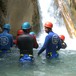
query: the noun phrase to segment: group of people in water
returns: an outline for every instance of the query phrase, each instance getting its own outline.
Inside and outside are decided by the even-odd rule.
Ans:
[[[3,31],[0,35],[0,56],[5,53],[9,50],[10,50],[11,46],[12,48],[14,44],[20,49],[20,56],[19,60],[22,62],[24,62],[26,60],[32,61],[34,56],[33,55],[33,48],[36,48],[36,50],[39,46],[38,42],[37,42],[35,33],[31,31],[31,26],[29,22],[24,22],[21,26],[20,30],[17,31],[17,36],[15,40],[13,39],[13,35],[11,34],[9,34],[10,28],[11,30],[11,25],[9,24],[4,24],[3,27]],[[45,30],[46,34],[47,32],[48,34],[45,39],[44,43],[41,49],[39,50],[37,55],[39,56],[42,52],[46,50],[46,56],[45,54],[46,58],[52,59],[50,58],[57,58],[59,56],[58,52],[60,49],[64,49],[68,46],[67,45],[64,41],[65,40],[65,36],[63,35],[58,36],[57,34],[53,32],[52,27],[53,29],[53,24],[50,22],[46,22],[44,25]]]

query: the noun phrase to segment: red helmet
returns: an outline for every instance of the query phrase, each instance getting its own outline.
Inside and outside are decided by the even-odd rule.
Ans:
[[[44,25],[45,27],[52,28],[53,26],[54,25],[50,22],[46,22]]]
[[[61,38],[59,39],[65,40],[65,36],[63,35],[58,36]]]
[[[23,30],[19,29],[21,30],[18,30],[17,35],[20,35],[24,33]]]

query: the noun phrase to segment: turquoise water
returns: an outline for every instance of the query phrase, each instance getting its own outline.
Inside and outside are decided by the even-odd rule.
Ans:
[[[48,61],[45,57],[45,55],[44,52],[41,56],[37,57],[37,50],[34,50],[35,55],[34,53],[34,55],[35,59],[33,63],[25,63],[23,64],[19,63],[19,54],[18,50],[14,50],[12,53],[6,54],[5,54],[3,58],[0,58],[0,76],[65,76],[63,75],[68,76],[75,76],[76,74],[76,51],[70,50],[63,50],[59,51],[60,56],[58,57],[60,58],[49,60]]]

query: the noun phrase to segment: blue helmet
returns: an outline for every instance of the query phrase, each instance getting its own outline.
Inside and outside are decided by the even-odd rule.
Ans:
[[[35,32],[30,32],[31,35],[35,35]]]
[[[10,24],[5,24],[4,23],[3,28],[8,29],[9,29],[11,28]]]
[[[29,22],[24,22],[22,25],[22,29],[30,29],[31,27]]]

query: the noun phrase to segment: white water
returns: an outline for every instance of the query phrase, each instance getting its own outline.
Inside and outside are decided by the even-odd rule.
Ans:
[[[51,21],[53,24],[53,31],[57,33],[59,35],[63,34],[64,36],[65,34],[65,41],[67,44],[67,48],[65,49],[70,50],[76,50],[76,38],[72,39],[70,38],[66,28],[65,25],[64,21],[61,15],[60,9],[55,5],[54,0],[38,0],[40,8],[40,12],[42,20],[40,21],[42,21],[42,25],[41,24],[42,28],[40,29],[42,29],[42,33],[40,33],[39,39],[39,43],[42,45],[44,42],[46,34],[47,35],[44,30],[43,25],[42,27],[43,24],[48,21]]]

